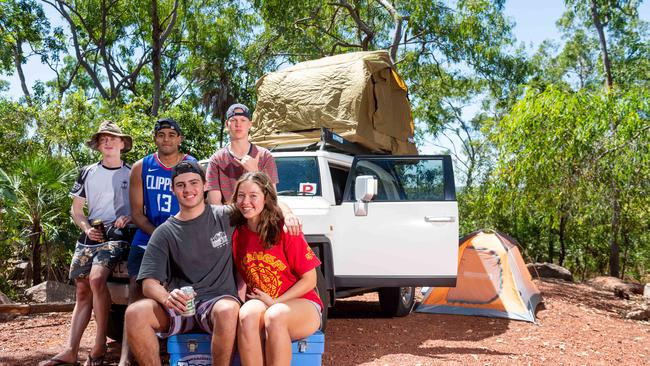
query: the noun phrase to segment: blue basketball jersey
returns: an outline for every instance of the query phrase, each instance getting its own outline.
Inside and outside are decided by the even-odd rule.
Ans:
[[[179,204],[171,189],[171,174],[172,168],[168,168],[159,161],[157,153],[154,153],[143,158],[141,177],[142,177],[144,206],[145,215],[156,228],[168,219],[171,216],[179,212]],[[131,244],[145,247],[149,240],[150,236],[138,228]],[[192,160],[197,161],[194,157],[186,154],[182,160]]]

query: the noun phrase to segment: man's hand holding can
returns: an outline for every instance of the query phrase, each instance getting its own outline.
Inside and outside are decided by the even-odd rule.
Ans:
[[[193,316],[195,313],[194,300],[195,292],[191,286],[187,286],[180,289],[175,289],[170,292],[168,297],[163,305],[171,309],[184,316]]]

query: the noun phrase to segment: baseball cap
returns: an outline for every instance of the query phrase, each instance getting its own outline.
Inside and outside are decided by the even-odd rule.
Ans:
[[[186,173],[195,173],[200,175],[203,182],[206,181],[204,169],[199,165],[197,161],[193,160],[183,160],[176,165],[172,168],[171,177],[172,183],[175,178],[179,175]]]
[[[244,105],[239,103],[235,104],[231,105],[228,109],[226,113],[226,120],[227,120],[235,116],[244,116],[251,120],[249,108]],[[236,109],[241,109],[241,111],[236,111]]]
[[[179,125],[174,119],[170,118],[162,118],[158,120],[155,122],[154,133],[156,133],[163,129],[167,128],[171,129],[175,131],[180,135],[183,135],[181,129]]]

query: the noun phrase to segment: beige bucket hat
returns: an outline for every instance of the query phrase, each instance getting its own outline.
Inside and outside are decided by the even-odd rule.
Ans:
[[[101,124],[99,128],[98,132],[92,135],[91,139],[87,141],[87,144],[91,149],[98,150],[98,139],[100,134],[107,134],[119,137],[124,141],[124,147],[121,151],[121,153],[125,153],[131,150],[133,142],[132,141],[132,137],[128,135],[122,133],[121,129],[112,121],[105,120]]]

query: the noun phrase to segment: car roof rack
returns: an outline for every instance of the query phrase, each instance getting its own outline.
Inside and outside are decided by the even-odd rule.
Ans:
[[[321,150],[342,153],[352,155],[379,154],[387,154],[384,152],[378,152],[367,148],[355,142],[350,141],[335,133],[328,128],[322,127],[319,141],[310,144],[284,145],[275,146],[269,150],[278,152],[285,151],[314,151]],[[304,130],[302,131],[293,131],[296,132],[303,132],[309,130]]]

